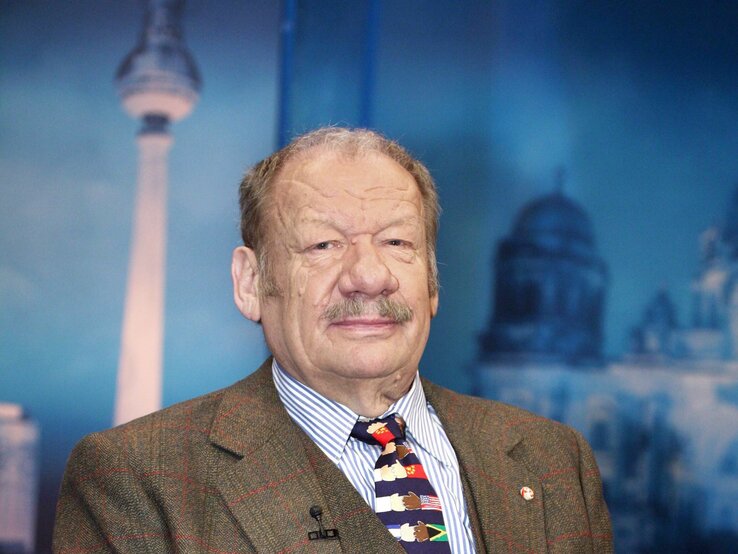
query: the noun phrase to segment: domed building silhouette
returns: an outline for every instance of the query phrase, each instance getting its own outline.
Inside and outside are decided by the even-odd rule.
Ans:
[[[575,365],[600,363],[602,355],[604,302],[608,279],[606,265],[597,252],[592,224],[586,212],[572,199],[565,195],[560,184],[554,192],[531,201],[519,213],[510,235],[499,242],[495,258],[494,309],[488,329],[480,338],[480,353],[483,361],[520,358],[557,361]]]
[[[515,219],[510,233],[498,242],[494,257],[493,305],[488,326],[480,337],[479,354],[473,365],[474,394],[512,404],[571,425],[588,437],[599,466],[612,519],[617,552],[677,552],[738,551],[738,428],[738,242],[738,190],[723,225],[710,228],[702,236],[701,260],[691,284],[693,303],[691,322],[679,324],[677,307],[665,288],[656,292],[631,331],[629,348],[623,357],[603,360],[603,323],[609,270],[597,251],[592,224],[585,210],[558,188],[526,204]]]
[[[700,263],[691,284],[692,294],[691,316],[689,322],[681,327],[678,323],[676,309],[665,290],[659,291],[645,310],[640,324],[631,331],[630,351],[625,357],[642,361],[669,360],[689,361],[708,360],[729,361],[738,359],[738,189],[729,203],[723,225],[708,227],[700,236]]]

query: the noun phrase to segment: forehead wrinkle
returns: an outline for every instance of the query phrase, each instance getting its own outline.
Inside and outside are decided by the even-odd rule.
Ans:
[[[422,221],[423,211],[422,203],[418,204],[414,199],[404,198],[393,199],[393,204],[391,208],[391,212],[399,212],[394,221],[404,220],[411,221],[418,220]],[[366,211],[371,210],[370,205],[380,201],[386,201],[386,198],[371,198],[361,200],[361,210]]]
[[[399,192],[406,192],[413,187],[408,186],[399,187],[399,182],[391,184],[381,184],[370,187],[363,189],[367,192],[373,192],[377,190],[383,190],[387,189]],[[411,176],[408,174],[409,178]]]
[[[270,232],[272,246],[277,245],[284,247],[295,244],[294,235],[294,225],[291,218],[288,217],[283,206],[279,203],[275,203],[275,204],[270,211],[273,215],[273,222],[275,220],[279,229],[273,229],[271,233]],[[281,237],[281,240],[277,240],[277,237]]]
[[[321,225],[332,227],[337,227],[337,218],[333,216],[328,216],[318,213],[318,215],[307,215],[299,218],[300,221],[305,223]],[[383,222],[382,227],[387,228],[405,225],[413,225],[422,219],[415,215],[408,215],[406,216],[400,216],[386,222]]]
[[[410,174],[403,171],[402,179],[390,172],[386,181],[375,179],[376,175],[369,175],[368,182],[360,178],[335,180],[326,182],[320,159],[308,158],[289,162],[275,183],[271,203],[283,229],[295,231],[296,223],[314,224],[333,227],[339,230],[350,230],[354,223],[358,224],[357,216],[366,222],[370,222],[376,227],[375,231],[398,225],[408,225],[420,223],[420,227],[424,226],[424,207],[421,195],[416,183]],[[343,214],[328,205],[325,215],[321,214],[321,202],[315,205],[316,196],[332,203],[342,196],[358,201],[358,212]],[[383,207],[382,214],[376,215],[368,213],[376,203],[389,202],[391,206]],[[389,222],[380,221],[381,217],[395,211],[400,211],[399,215]]]
[[[358,192],[344,187],[336,190],[329,190],[320,185],[298,180],[291,180],[285,183],[297,184],[317,193],[323,198],[333,200],[343,195],[347,196],[359,202],[358,208],[363,211],[369,210],[368,205],[384,202],[392,202],[391,210],[397,210],[409,206],[408,211],[415,211],[418,207],[422,212],[422,203],[416,203],[416,199],[404,194],[405,191],[397,191],[401,194],[373,195],[367,196],[366,192],[370,190],[383,190],[396,191],[393,187],[375,187]],[[306,208],[315,209],[314,203],[315,199],[307,196],[307,191],[300,191],[294,187],[281,191],[281,205],[291,206],[300,211]],[[332,205],[327,207],[331,209]]]
[[[356,184],[352,182],[342,186],[342,192],[358,199],[386,199],[399,196],[407,198],[410,187],[400,187],[397,183],[378,185],[368,187],[360,188],[361,183]],[[381,194],[374,194],[379,191]],[[371,197],[367,198],[371,193]]]
[[[351,156],[343,162],[350,166],[352,162],[369,161],[373,158],[384,159],[395,164],[400,171],[400,176],[383,168],[377,168],[375,173],[366,179],[345,178],[340,174],[333,177],[334,181],[327,184],[323,182],[323,163],[332,158],[344,158],[335,152],[329,150],[321,153],[314,157],[305,157],[306,152],[298,158],[290,161],[282,171],[277,180],[284,184],[301,185],[308,188],[326,198],[333,198],[342,194],[361,200],[365,199],[366,195],[381,191],[382,196],[386,197],[404,196],[408,193],[421,193],[412,175],[386,155],[376,152],[370,151],[361,156]]]
[[[319,183],[314,183],[309,180],[305,180],[292,177],[279,180],[281,197],[286,197],[288,202],[295,200],[299,197],[303,197],[308,192],[299,190],[300,187],[307,189],[320,195],[327,198],[336,198],[342,191],[337,190],[333,191]]]
[[[409,215],[396,217],[388,221],[383,221],[373,217],[370,221],[357,222],[355,218],[342,215],[338,217],[325,216],[321,214],[315,215],[307,215],[299,218],[299,224],[304,224],[319,229],[329,229],[334,230],[344,235],[351,236],[358,233],[359,234],[368,233],[374,235],[393,229],[399,231],[403,229],[407,231],[408,229],[413,232],[424,233],[424,229],[422,226],[422,219],[416,215]],[[359,228],[355,228],[355,224],[359,224]],[[370,225],[367,227],[362,227],[362,225]]]

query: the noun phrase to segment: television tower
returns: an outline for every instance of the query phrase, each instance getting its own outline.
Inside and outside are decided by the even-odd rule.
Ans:
[[[148,0],[144,29],[138,43],[122,62],[116,74],[115,82],[125,110],[133,117],[143,120],[137,139],[139,155],[136,194],[115,402],[114,426],[161,408],[166,246],[166,226],[167,156],[173,140],[168,128],[170,122],[180,120],[189,114],[197,100],[201,82],[197,68],[182,38],[181,22],[184,0]]]

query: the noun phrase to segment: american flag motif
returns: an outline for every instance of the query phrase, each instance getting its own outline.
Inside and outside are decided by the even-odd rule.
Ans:
[[[442,509],[440,501],[437,496],[425,495],[420,495],[421,507],[422,510],[434,510],[441,511]]]

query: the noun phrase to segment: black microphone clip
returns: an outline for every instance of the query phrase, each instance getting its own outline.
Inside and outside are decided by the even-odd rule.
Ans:
[[[309,511],[310,515],[318,522],[319,527],[319,531],[312,531],[308,533],[309,540],[338,540],[339,538],[337,529],[324,529],[322,521],[322,508],[317,505],[313,505]]]

